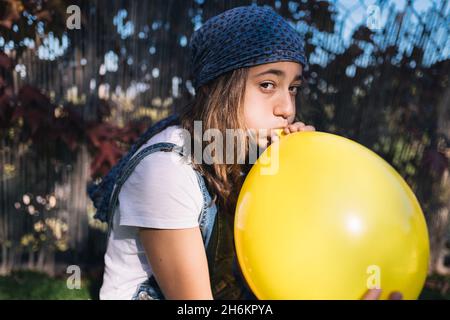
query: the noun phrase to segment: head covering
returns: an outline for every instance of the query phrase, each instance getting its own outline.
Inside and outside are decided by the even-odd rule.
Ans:
[[[307,62],[305,57],[303,41],[298,32],[282,17],[270,7],[264,6],[251,5],[233,8],[209,19],[197,30],[192,35],[190,41],[190,56],[191,78],[195,89],[212,80],[222,74],[235,69],[280,61],[292,61],[300,63],[305,67]]]

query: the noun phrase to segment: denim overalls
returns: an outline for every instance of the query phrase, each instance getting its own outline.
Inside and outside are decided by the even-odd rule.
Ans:
[[[233,236],[233,218],[218,214],[218,208],[213,201],[203,177],[199,172],[195,170],[203,199],[203,205],[199,217],[199,225],[206,251],[213,295],[215,299],[256,299],[246,285],[235,259]],[[182,156],[182,147],[171,143],[158,143],[145,147],[134,155],[135,151],[152,136],[171,125],[178,124],[178,116],[171,116],[151,126],[131,149],[128,155],[121,159],[118,164],[111,170],[115,172],[114,185],[109,181],[112,188],[111,196],[107,195],[110,200],[107,204],[104,196],[99,200],[100,188],[90,190],[90,197],[94,200],[94,204],[98,209],[96,217],[102,220],[106,220],[102,208],[107,209],[108,231],[108,237],[112,228],[113,217],[115,209],[118,204],[118,196],[123,185],[140,161],[150,154],[156,152],[175,152]],[[153,275],[138,287],[132,299],[137,300],[156,300],[165,299],[158,285]],[[102,188],[107,190],[107,180]]]

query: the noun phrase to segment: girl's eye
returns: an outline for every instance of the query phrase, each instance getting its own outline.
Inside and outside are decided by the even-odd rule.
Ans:
[[[294,86],[290,87],[294,95],[297,95],[300,88],[300,86]]]
[[[273,89],[269,87],[268,86],[272,85],[270,86],[274,86],[274,84],[269,82],[264,82],[266,83],[262,83],[259,85],[265,89]]]
[[[264,82],[266,83],[261,83],[260,86],[264,89],[272,89],[276,86],[274,84],[269,82]],[[300,86],[298,85],[296,86],[291,86],[290,88],[291,92],[295,95],[297,95],[300,88]],[[270,87],[271,86],[273,87]]]

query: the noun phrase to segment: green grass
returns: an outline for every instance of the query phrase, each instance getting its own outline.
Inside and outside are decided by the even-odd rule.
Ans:
[[[68,289],[66,283],[66,278],[53,278],[44,273],[33,271],[14,271],[9,276],[0,276],[0,300],[75,300],[98,299],[99,279],[83,279],[81,285],[81,289]],[[434,283],[435,286],[429,285],[425,286],[418,300],[450,300],[450,289],[445,293],[441,293],[441,288],[444,283],[450,284],[450,276],[442,276],[434,275],[427,278],[427,283]],[[439,284],[437,288],[436,284]]]
[[[90,286],[89,281],[84,281],[82,280],[80,289],[67,289],[66,278],[53,278],[44,273],[32,271],[14,271],[10,275],[0,277],[0,300],[82,300],[91,299]]]

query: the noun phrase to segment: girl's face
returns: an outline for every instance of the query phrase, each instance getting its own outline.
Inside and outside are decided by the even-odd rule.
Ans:
[[[285,127],[293,122],[296,111],[295,100],[298,88],[301,84],[302,74],[302,68],[301,64],[294,62],[277,62],[250,67],[246,83],[243,108],[245,125],[247,129],[267,129],[269,135],[273,134],[273,129],[280,129]],[[267,142],[267,136],[259,138],[258,144]]]

